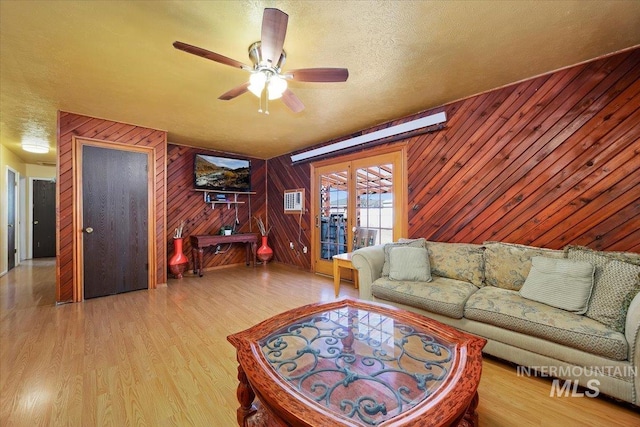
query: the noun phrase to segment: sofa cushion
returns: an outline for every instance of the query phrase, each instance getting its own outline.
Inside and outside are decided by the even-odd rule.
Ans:
[[[426,248],[426,241],[423,237],[418,239],[401,239],[401,241],[393,243],[388,243],[384,245],[384,255],[385,259],[382,270],[381,277],[389,277],[390,265],[389,254],[391,249],[395,247],[405,246],[422,248]]]
[[[628,308],[630,302],[640,290],[640,280],[638,276],[640,271],[640,254],[625,252],[607,252],[594,251],[588,248],[573,246],[568,246],[566,250],[569,259],[591,262],[595,267],[595,280],[592,295],[585,315],[606,325],[620,332],[624,332],[625,321]]]
[[[464,318],[490,324],[524,334],[534,336],[614,360],[627,360],[628,346],[624,335],[592,319],[521,297],[517,291],[501,289],[487,286],[477,291],[468,299],[464,312]]]
[[[463,317],[465,302],[479,288],[467,282],[437,276],[433,276],[433,282],[394,281],[387,278],[378,278],[371,286],[372,294],[377,298],[387,301],[400,303],[458,319]]]
[[[534,256],[542,256],[552,258],[565,258],[565,252],[562,250],[555,250],[508,243],[496,242],[484,242],[484,247],[485,283],[488,285],[505,289],[518,290],[522,287],[531,267],[531,258]]]
[[[536,256],[532,258],[531,269],[522,287],[519,292],[522,297],[558,308],[579,314],[585,314],[593,286],[595,267],[589,262],[565,259],[559,259]]]
[[[392,247],[389,255],[390,261],[390,266],[389,279],[394,280],[416,281],[427,282],[432,281],[430,270],[429,259],[427,249],[405,246]]]
[[[462,243],[446,243],[427,241],[426,246],[429,253],[430,268],[432,274],[457,280],[469,282],[478,287],[484,286],[484,265],[483,250],[482,245]]]

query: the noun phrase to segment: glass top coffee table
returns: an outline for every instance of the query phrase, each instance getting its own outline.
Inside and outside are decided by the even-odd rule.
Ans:
[[[412,425],[429,426],[452,425],[472,426],[477,424],[476,408],[478,403],[477,387],[481,377],[483,339],[460,331],[423,316],[375,303],[345,299],[334,302],[308,305],[275,316],[242,332],[227,337],[237,350],[239,384],[237,394],[240,406],[237,412],[239,425],[294,426],[322,426],[335,425],[358,426],[391,426]]]

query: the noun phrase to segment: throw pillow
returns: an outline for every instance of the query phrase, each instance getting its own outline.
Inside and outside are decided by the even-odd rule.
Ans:
[[[633,252],[600,251],[595,250],[584,246],[569,245],[564,248],[568,258],[588,257],[589,255],[602,256],[610,260],[615,259],[624,262],[640,266],[640,254]]]
[[[406,246],[392,247],[389,254],[390,262],[389,280],[399,280],[419,282],[428,282],[432,281],[429,263],[429,256],[427,250],[423,248]]]
[[[384,245],[384,258],[385,258],[381,275],[383,277],[388,277],[390,268],[389,261],[389,252],[392,248],[402,246],[417,247],[422,248],[426,248],[426,240],[423,238],[412,240],[406,240],[402,242],[390,243]]]
[[[604,324],[619,332],[624,332],[627,311],[631,301],[640,290],[640,266],[635,265],[616,260],[612,260],[603,267],[599,278],[595,283],[591,299],[587,310],[585,316]]]
[[[598,283],[601,275],[604,268],[612,259],[607,256],[602,252],[598,252],[589,250],[575,250],[571,249],[567,251],[567,258],[572,260],[581,261],[585,261],[590,263],[595,266],[594,283]]]
[[[595,267],[588,262],[563,259],[558,259],[534,256],[531,262],[531,268],[520,291],[522,297],[578,314],[584,314],[587,310],[588,303],[592,292]]]

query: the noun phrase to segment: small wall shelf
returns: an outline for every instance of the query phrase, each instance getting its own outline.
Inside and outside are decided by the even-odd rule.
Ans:
[[[243,204],[246,202],[238,200],[238,195],[245,195],[249,196],[257,193],[253,192],[240,192],[228,191],[206,190],[196,189],[193,191],[203,191],[203,198],[204,202],[211,205],[212,209],[215,209],[216,205],[226,204],[228,209],[230,209],[232,205]],[[232,194],[233,198],[229,199]],[[220,197],[221,194],[225,197]]]

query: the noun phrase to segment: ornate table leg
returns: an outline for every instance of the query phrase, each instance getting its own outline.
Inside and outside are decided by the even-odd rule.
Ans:
[[[478,424],[478,415],[476,411],[477,407],[479,403],[479,396],[477,390],[469,405],[465,413],[459,423],[457,427],[476,427]]]
[[[253,264],[254,268],[256,266],[257,258],[257,244],[256,242],[252,242],[251,244],[251,248],[253,256]]]
[[[199,248],[197,252],[198,252],[199,276],[200,277],[204,276],[203,275],[203,254],[204,250],[203,248]]]
[[[239,384],[237,390],[237,398],[241,406],[237,410],[237,419],[239,426],[244,426],[247,418],[257,411],[253,404],[255,398],[255,394],[248,381],[245,373],[240,364],[238,366],[238,376]]]
[[[194,247],[192,247],[193,268],[193,274],[195,275],[199,273],[198,268],[198,262],[197,249]]]
[[[346,355],[354,355],[355,351],[352,346],[355,339],[353,332],[354,329],[357,328],[358,318],[357,311],[350,308],[348,310],[348,322],[347,327],[343,328],[343,329],[346,334],[341,340],[343,347],[342,353]]]

